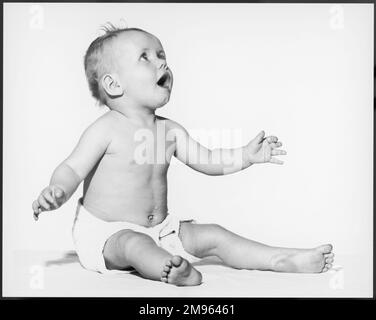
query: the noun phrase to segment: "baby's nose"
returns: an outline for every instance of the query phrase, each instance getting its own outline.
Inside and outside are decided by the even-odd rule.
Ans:
[[[160,69],[167,69],[167,63],[166,62],[162,62],[159,68]]]

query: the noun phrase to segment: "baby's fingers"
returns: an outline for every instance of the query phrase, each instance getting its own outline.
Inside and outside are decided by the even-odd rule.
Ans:
[[[52,208],[51,204],[48,202],[44,195],[45,194],[41,194],[38,198],[38,201],[42,210],[51,210]]]
[[[37,200],[35,200],[35,202],[34,200],[32,204],[32,208],[34,212],[34,213],[38,213],[39,212],[39,208],[40,208],[39,204]]]
[[[32,208],[34,213],[33,215],[35,220],[38,220],[38,217],[41,212],[41,209],[39,204],[37,200],[35,200],[32,205]]]
[[[282,165],[284,162],[280,160],[275,158],[271,158],[269,162]]]
[[[64,190],[63,190],[59,187],[53,186],[52,189],[52,194],[56,204],[59,206],[65,199],[65,194]]]
[[[52,189],[48,188],[49,189],[45,189],[43,193],[44,198],[46,199],[48,203],[51,207],[53,210],[57,205],[55,198],[54,191]]]
[[[285,155],[288,153],[284,150],[280,150],[274,149],[271,151],[271,155],[273,156],[278,155]]]
[[[279,139],[275,136],[269,136],[264,139],[268,140],[266,141],[271,144],[272,143],[276,143],[278,140]]]
[[[277,148],[282,146],[282,142],[278,141],[280,142],[272,143],[269,145],[273,148]]]

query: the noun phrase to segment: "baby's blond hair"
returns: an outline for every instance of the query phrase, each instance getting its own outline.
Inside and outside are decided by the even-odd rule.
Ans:
[[[131,31],[137,31],[149,33],[139,28],[123,28],[115,27],[112,23],[108,23],[101,28],[105,33],[101,36],[97,37],[89,46],[84,57],[84,63],[85,73],[92,96],[98,101],[100,105],[106,105],[106,96],[99,83],[102,76],[111,71],[111,54],[106,51],[111,41],[121,33]]]

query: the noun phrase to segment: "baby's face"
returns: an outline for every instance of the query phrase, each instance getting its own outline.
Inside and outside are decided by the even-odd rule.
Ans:
[[[125,99],[150,108],[157,108],[166,104],[169,100],[173,82],[173,77],[172,73],[167,66],[166,56],[160,41],[152,35],[138,31],[129,31],[119,35],[114,44],[116,72],[123,88]]]

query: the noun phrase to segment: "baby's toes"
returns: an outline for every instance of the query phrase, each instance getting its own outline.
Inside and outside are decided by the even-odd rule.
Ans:
[[[328,265],[329,264],[333,262],[335,260],[332,258],[326,258],[325,261]]]
[[[334,254],[332,251],[331,253],[325,254],[324,255],[325,258],[334,258]]]
[[[327,245],[322,245],[316,248],[324,254],[330,254],[333,249],[333,246],[330,244],[325,244]]]
[[[182,257],[178,256],[173,256],[171,260],[172,263],[174,267],[178,267],[182,264],[183,260]]]
[[[170,269],[169,267],[165,266],[163,271],[161,273],[161,280],[162,282],[166,282],[167,284],[168,280],[168,276]]]
[[[169,260],[166,260],[165,265],[166,266],[170,268],[172,267],[172,264],[171,259],[167,259]]]
[[[332,265],[333,264],[327,263],[326,263],[322,271],[323,272],[325,272],[331,269]]]
[[[162,282],[166,282],[167,284],[168,280],[168,274],[169,274],[172,267],[172,263],[170,259],[168,260],[166,260],[165,265],[163,268],[162,272],[161,273],[161,280]]]

